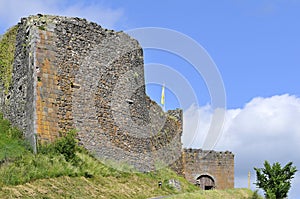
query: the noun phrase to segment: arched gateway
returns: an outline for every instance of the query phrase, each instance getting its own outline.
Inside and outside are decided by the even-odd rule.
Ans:
[[[197,178],[196,183],[202,190],[210,190],[214,188],[215,188],[215,182],[213,178],[214,177],[209,176],[211,175],[204,174],[206,175],[201,175]]]

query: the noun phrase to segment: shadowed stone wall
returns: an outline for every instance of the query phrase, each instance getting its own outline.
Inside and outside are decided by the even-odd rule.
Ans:
[[[26,26],[22,25],[22,22],[17,25],[17,31],[16,36],[14,58],[12,70],[12,80],[8,89],[7,92],[3,86],[5,83],[0,81],[0,93],[1,110],[6,118],[10,120],[13,125],[16,126],[23,131],[25,135],[34,147],[35,143],[34,128],[33,128],[35,120],[34,119],[35,115],[34,108],[35,110],[34,101],[34,89],[35,81],[34,76],[33,53],[32,44],[29,39],[30,32],[33,32],[33,30],[26,29]]]

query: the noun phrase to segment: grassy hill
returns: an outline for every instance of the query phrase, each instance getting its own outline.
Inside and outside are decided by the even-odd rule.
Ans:
[[[131,198],[151,198],[151,197],[168,195],[173,198],[251,198],[252,194],[251,190],[239,189],[220,191],[200,191],[193,185],[188,182],[182,177],[178,176],[172,171],[166,168],[155,172],[145,173],[139,173],[130,168],[126,165],[118,165],[119,169],[112,168],[95,159],[83,149],[77,146],[74,132],[66,135],[66,137],[60,139],[55,143],[50,145],[40,146],[38,154],[33,154],[21,134],[17,129],[11,127],[9,123],[0,114],[0,198],[116,198],[120,199]],[[168,184],[168,179],[175,179],[180,181],[182,190],[178,191]],[[158,180],[163,182],[162,188],[158,188]]]
[[[198,191],[191,193],[187,193],[176,195],[178,193],[165,189],[159,189],[155,186],[153,186],[153,180],[141,182],[139,177],[126,178],[126,180],[113,178],[103,178],[99,177],[90,179],[83,177],[68,177],[64,176],[64,177],[37,180],[33,182],[15,186],[3,187],[0,193],[0,198],[74,198],[122,198],[137,198],[141,199],[145,198],[149,198],[162,195],[173,195],[167,199],[242,199],[252,198],[253,191],[246,189],[217,190],[205,191]]]
[[[19,197],[26,198],[106,198],[146,198],[154,196],[174,194],[175,192],[168,188],[158,189],[156,185],[156,180],[141,176],[133,175],[125,178],[123,177],[105,177],[97,176],[92,178],[80,177],[71,177],[65,176],[56,178],[35,180],[35,181],[21,185],[3,187],[0,193],[0,198],[15,198]]]
[[[248,189],[244,188],[240,188],[241,189],[216,190],[214,190],[202,191],[202,190],[190,193],[186,193],[174,195],[175,196],[168,197],[168,199],[260,199],[264,198],[258,195],[254,194],[254,192]]]
[[[21,185],[4,187],[0,192],[0,198],[19,198],[17,197],[26,198],[70,198],[106,198],[104,199],[113,198],[140,198],[138,199],[150,198],[161,195],[173,195],[166,198],[169,199],[251,199],[253,193],[251,190],[245,189],[218,190],[206,191],[198,191],[191,193],[187,193],[176,195],[174,192],[165,190],[159,190],[156,186],[152,186],[151,181],[147,183],[141,182],[137,176],[126,180],[111,178],[98,178],[88,179],[84,177],[61,177],[53,179],[43,179]]]

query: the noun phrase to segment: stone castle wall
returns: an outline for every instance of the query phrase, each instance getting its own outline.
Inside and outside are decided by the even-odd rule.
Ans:
[[[138,169],[144,171],[153,170],[156,164],[168,164],[173,162],[181,152],[182,116],[181,110],[172,111],[172,116],[165,112],[145,94],[143,56],[143,52],[138,42],[124,33],[105,29],[98,25],[83,19],[52,16],[37,15],[22,19],[18,25],[18,29],[12,85],[8,95],[4,94],[2,98],[9,98],[9,103],[3,104],[4,115],[11,120],[13,124],[22,129],[33,146],[38,142],[51,142],[59,137],[59,133],[64,133],[72,129],[79,129],[78,138],[83,145],[100,159],[110,159],[123,162],[132,165]]]

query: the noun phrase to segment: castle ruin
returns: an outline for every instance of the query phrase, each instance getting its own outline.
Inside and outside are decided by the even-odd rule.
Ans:
[[[77,129],[79,142],[96,157],[102,160],[111,160],[131,165],[140,171],[146,172],[157,169],[157,164],[170,165],[177,173],[186,177],[186,179],[204,189],[219,188],[217,189],[234,188],[234,155],[230,152],[203,151],[199,149],[182,149],[181,137],[182,133],[182,110],[178,109],[165,112],[145,94],[143,51],[138,42],[124,33],[105,29],[98,25],[85,19],[43,15],[39,15],[22,18],[16,28],[14,58],[11,68],[12,69],[10,81],[5,80],[0,78],[0,112],[16,126],[22,130],[34,149],[36,150],[37,143],[52,142],[59,137],[59,132],[64,133],[73,129]],[[0,66],[4,71],[6,67]]]

